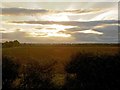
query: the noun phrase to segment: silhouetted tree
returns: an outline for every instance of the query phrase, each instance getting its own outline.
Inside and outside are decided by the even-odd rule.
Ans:
[[[120,82],[120,56],[119,54],[115,55],[105,55],[107,54],[101,55],[96,55],[89,53],[79,53],[74,56],[73,56],[71,61],[70,62],[66,67],[66,71],[69,73],[66,79],[67,80],[66,84],[64,88],[68,90],[99,90],[103,89],[104,90],[120,90],[120,86],[119,88]],[[73,75],[73,77],[70,76]]]
[[[19,42],[16,40],[12,41],[7,42],[9,41],[7,41],[2,44],[2,47],[6,48],[11,47],[16,47],[20,46],[20,42]]]
[[[14,40],[13,42],[13,46],[15,46],[15,47],[20,45],[20,41],[19,43],[18,40]]]

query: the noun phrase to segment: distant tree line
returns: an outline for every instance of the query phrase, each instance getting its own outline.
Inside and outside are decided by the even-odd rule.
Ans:
[[[16,47],[20,46],[20,42],[17,40],[13,40],[15,41],[7,41],[3,43],[2,42],[2,47],[5,48],[12,47]]]

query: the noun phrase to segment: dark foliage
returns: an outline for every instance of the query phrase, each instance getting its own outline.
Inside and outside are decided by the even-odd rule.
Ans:
[[[23,70],[22,68],[22,71],[20,75],[21,79],[20,85],[16,88],[19,88],[23,90],[23,89],[27,90],[36,89],[42,90],[46,89],[44,90],[49,90],[53,88],[51,81],[52,75],[52,66],[47,67],[49,66],[40,67],[42,66],[38,64],[40,63],[34,62],[33,63],[29,63],[25,66],[22,66]]]
[[[113,55],[96,55],[88,53],[78,53],[77,55],[73,56],[71,61],[66,67],[66,71],[69,73],[66,79],[67,81],[65,86],[64,87],[65,89],[70,90],[103,90],[120,90],[120,58],[119,54]],[[69,76],[71,75],[75,76],[73,77]]]
[[[14,60],[14,59],[6,57],[3,57],[3,61],[2,74],[3,78],[2,83],[3,83],[2,88],[2,90],[15,90],[13,89],[22,90],[45,90],[43,89],[48,90],[54,90],[53,83],[51,83],[52,73],[52,69],[53,69],[52,67],[55,63],[54,62],[47,66],[42,67],[39,63],[34,61],[35,62],[31,62],[26,64],[17,64]]]
[[[12,58],[6,57],[3,56],[2,75],[3,80],[2,83],[2,89],[5,90],[29,90],[65,90],[63,89],[70,90],[113,90],[120,90],[120,54],[109,55],[105,54],[99,55],[100,54],[82,53],[78,53],[72,57],[70,61],[66,66],[65,71],[66,69],[66,80],[64,86],[58,87],[53,85],[55,84],[52,83],[52,79],[54,76],[53,71],[54,73],[54,66],[56,63],[57,62],[52,61],[48,64],[50,65],[43,65],[40,63],[34,60],[31,61],[25,64],[21,64]]]
[[[2,42],[2,47],[5,48],[13,47],[17,47],[20,46],[20,42],[16,40],[12,41],[7,42],[9,41],[7,41],[3,43]]]
[[[2,66],[2,89],[5,90],[13,88],[12,85],[13,82],[18,76],[19,63],[18,65],[15,61],[14,62],[12,58],[8,57],[3,57]]]

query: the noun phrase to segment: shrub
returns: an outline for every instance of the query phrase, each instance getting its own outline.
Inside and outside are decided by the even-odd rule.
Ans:
[[[54,89],[54,86],[52,82],[51,81],[53,75],[52,73],[53,67],[55,63],[53,62],[52,64],[52,61],[49,65],[43,66],[41,66],[40,63],[35,61],[29,62],[26,64],[15,63],[18,61],[14,59],[9,57],[3,56],[3,57],[2,61],[3,59],[2,75],[3,78],[2,83],[2,89],[5,90],[9,90],[7,89],[11,90],[15,89],[20,90],[29,90],[33,89],[34,90],[34,89],[45,90],[43,89],[49,90]]]
[[[70,62],[66,67],[66,71],[69,73],[66,79],[67,79],[67,82],[64,88],[66,88],[70,90],[84,90],[88,89],[99,90],[103,89],[106,90],[119,90],[120,88],[119,86],[120,82],[120,58],[119,54],[115,55],[100,55],[88,53],[79,53],[72,57],[72,58]],[[74,76],[74,78],[71,78],[70,75],[73,74]]]
[[[14,80],[18,77],[18,74],[19,64],[18,64],[14,61],[15,60],[9,57],[6,57],[6,56],[2,58],[2,89],[6,90],[14,87],[13,86],[12,84]]]
[[[47,67],[49,66],[46,66],[42,67],[44,66],[40,67],[42,66],[37,62],[32,62],[34,63],[27,63],[27,64],[22,66],[22,72],[20,74],[21,81],[20,82],[20,86],[19,84],[18,88],[27,90],[34,89],[38,89],[42,90],[45,89],[49,90],[50,89],[53,87],[51,82],[52,74],[52,66]]]

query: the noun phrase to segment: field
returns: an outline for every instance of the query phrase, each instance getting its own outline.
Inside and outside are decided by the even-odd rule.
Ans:
[[[41,63],[47,64],[47,63],[51,62],[51,60],[57,61],[58,65],[57,66],[59,67],[56,67],[57,71],[59,71],[59,73],[62,73],[64,70],[64,63],[65,65],[69,61],[72,56],[73,55],[79,52],[83,53],[88,52],[86,53],[102,54],[111,54],[109,55],[117,53],[119,49],[117,45],[89,45],[83,46],[85,45],[75,45],[77,46],[73,45],[72,46],[70,45],[55,45],[57,46],[53,45],[48,45],[36,46],[32,45],[34,46],[25,46],[21,47],[7,48],[3,48],[3,55],[9,56],[17,58],[18,61],[19,59],[19,62],[24,64],[25,63],[29,62],[31,60],[36,60]]]
[[[15,59],[15,63],[16,62],[24,66],[27,66],[28,64],[36,62],[40,64],[39,65],[43,67],[50,66],[50,65],[53,66],[54,71],[53,69],[52,73],[54,73],[54,77],[52,77],[52,81],[55,85],[60,86],[62,86],[65,82],[66,74],[67,76],[65,68],[67,64],[71,61],[72,57],[76,55],[78,53],[83,53],[81,54],[88,53],[100,56],[101,55],[114,55],[118,53],[119,52],[119,48],[118,45],[98,45],[100,44],[96,45],[78,45],[51,45],[47,44],[49,45],[23,45],[18,47],[4,48],[3,47],[2,54],[3,52],[3,57],[8,56],[6,57],[11,57]],[[23,68],[22,66],[21,68]]]

